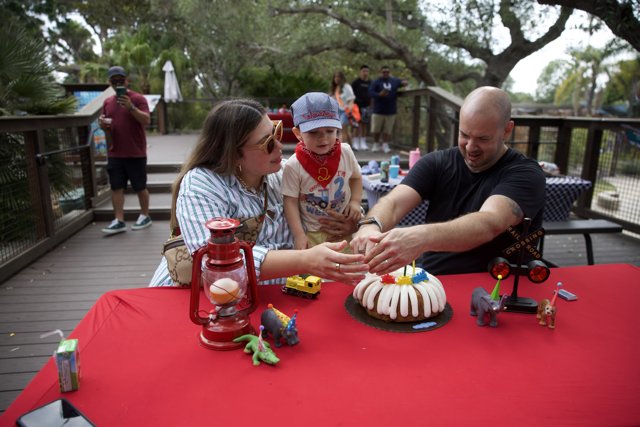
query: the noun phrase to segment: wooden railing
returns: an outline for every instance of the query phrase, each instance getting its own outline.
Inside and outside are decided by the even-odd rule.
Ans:
[[[589,117],[566,117],[514,115],[515,128],[509,145],[534,159],[555,163],[563,174],[579,176],[592,182],[593,186],[579,198],[573,212],[582,217],[608,219],[635,233],[640,233],[640,199],[637,189],[640,184],[640,139],[640,119]],[[463,100],[437,87],[429,87],[423,89],[407,90],[400,93],[394,138],[395,145],[407,149],[419,147],[425,152],[451,147],[457,144],[460,107]],[[620,197],[621,204],[615,208],[599,202],[599,193]]]
[[[0,215],[0,283],[81,229],[93,220],[93,207],[100,195],[98,172],[105,172],[96,168],[91,127],[99,115],[103,100],[111,93],[105,92],[75,114],[50,116],[0,117],[0,162],[4,170],[0,175],[2,182],[2,211]]]

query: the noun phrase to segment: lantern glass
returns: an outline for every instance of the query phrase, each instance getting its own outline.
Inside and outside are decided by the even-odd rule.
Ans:
[[[205,293],[212,304],[224,308],[232,307],[242,300],[247,290],[248,279],[246,269],[244,265],[239,268],[228,271],[218,271],[207,269],[202,270],[202,281]]]

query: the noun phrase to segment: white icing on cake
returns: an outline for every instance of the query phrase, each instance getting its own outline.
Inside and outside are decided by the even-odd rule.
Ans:
[[[405,284],[397,284],[398,279],[404,275],[405,267],[390,273],[397,283],[391,284],[383,284],[380,276],[368,273],[364,279],[354,288],[353,297],[364,307],[371,312],[375,311],[380,317],[388,316],[393,322],[408,318],[426,319],[443,312],[446,304],[446,295],[443,287],[439,279],[425,271],[427,279],[417,283]],[[406,273],[413,279],[414,271],[412,266],[406,266]],[[420,311],[418,295],[423,299],[423,307]],[[420,268],[415,268],[415,275],[421,274],[424,270]]]

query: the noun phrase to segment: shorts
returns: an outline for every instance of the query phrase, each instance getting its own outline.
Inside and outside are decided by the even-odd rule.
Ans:
[[[387,115],[377,114],[373,113],[371,121],[371,133],[376,134],[381,132],[385,134],[391,135],[392,134],[396,116],[395,114],[391,115]]]
[[[111,190],[118,190],[122,189],[126,190],[128,181],[131,181],[131,186],[136,193],[146,189],[147,177],[146,167],[147,161],[147,157],[137,158],[114,158],[108,157],[107,170],[109,177]]]
[[[325,242],[329,241],[330,235],[324,232],[320,231],[307,231],[306,234],[309,248],[316,246]],[[338,241],[346,240],[347,242],[351,242],[352,236],[350,235],[348,236],[342,236]],[[351,253],[351,249],[348,245],[341,253]]]
[[[349,125],[350,124],[349,119],[345,111],[340,109],[339,111],[340,121],[344,130],[344,127]]]
[[[360,112],[361,116],[361,120],[360,123],[365,124],[369,124],[371,120],[371,108],[369,107],[359,107]]]

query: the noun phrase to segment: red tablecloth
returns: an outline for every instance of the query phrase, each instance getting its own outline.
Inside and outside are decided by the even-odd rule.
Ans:
[[[345,311],[344,302],[353,287],[342,284],[324,284],[319,300],[311,301],[281,294],[277,287],[261,287],[261,307],[270,302],[289,315],[297,308],[301,344],[275,350],[282,361],[276,366],[253,366],[243,351],[217,352],[200,347],[195,339],[199,329],[188,320],[188,291],[179,289],[140,289],[111,292],[100,298],[71,336],[80,339],[82,371],[81,389],[63,395],[100,426],[273,425],[420,426],[433,424],[450,425],[640,425],[640,325],[638,305],[640,298],[640,268],[629,265],[601,265],[554,269],[548,283],[537,285],[521,280],[519,295],[541,298],[550,296],[557,280],[579,296],[577,303],[558,300],[557,330],[538,326],[534,315],[501,313],[498,328],[478,327],[469,313],[470,290],[479,285],[491,290],[495,282],[486,274],[440,276],[455,314],[449,324],[429,332],[409,334],[379,331],[355,320]],[[50,361],[2,416],[0,425],[11,425],[20,414],[60,397],[54,365]],[[512,279],[505,280],[503,290],[510,292]],[[257,324],[260,309],[251,316]]]

